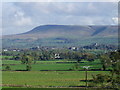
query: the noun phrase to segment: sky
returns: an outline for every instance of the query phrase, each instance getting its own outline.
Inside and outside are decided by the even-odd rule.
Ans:
[[[118,23],[118,3],[116,2],[2,2],[2,15],[0,15],[0,20],[2,20],[2,27],[0,25],[0,30],[2,29],[2,34],[4,35],[22,33],[31,30],[37,26],[44,25],[84,25],[117,25]]]

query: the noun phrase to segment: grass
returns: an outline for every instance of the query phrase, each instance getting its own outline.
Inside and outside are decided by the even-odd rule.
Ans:
[[[32,64],[32,71],[47,70],[69,70],[74,68],[75,67],[75,63],[55,63],[59,61],[37,61],[37,63],[36,64]],[[10,65],[12,71],[13,70],[25,70],[26,69],[26,65],[25,64],[21,64],[21,62],[20,61],[8,60],[3,60],[3,64],[13,64],[15,65]],[[83,66],[90,66],[90,69],[101,69],[102,67],[99,61],[95,61],[93,62],[89,62],[79,63],[79,68],[80,70],[83,69]],[[3,66],[3,70],[4,70],[6,66]],[[60,60],[59,62],[61,62]]]
[[[13,57],[14,56],[4,56],[0,55],[0,59],[7,59],[5,58],[9,59]]]
[[[30,85],[30,87],[56,87],[61,86],[65,87],[74,86],[85,86],[85,82],[80,80],[85,80],[85,72],[83,71],[39,71],[42,70],[67,70],[72,69],[75,65],[75,63],[61,63],[62,62],[74,62],[72,61],[65,61],[61,60],[55,61],[37,61],[36,64],[32,64],[32,70],[30,71],[20,71],[21,70],[26,70],[26,66],[25,64],[21,64],[21,61],[9,60],[2,60],[3,65],[4,64],[8,64],[11,67],[12,71],[2,71],[2,79],[3,87],[5,87],[5,88],[10,86],[11,87],[15,87],[21,85],[23,87],[28,87],[26,86]],[[79,69],[84,69],[81,67],[86,66],[91,66],[90,69],[100,69],[102,67],[99,60],[95,60],[94,62],[83,61],[80,63],[79,64]],[[109,74],[109,71],[88,71],[88,78],[89,80],[92,79],[92,75],[101,74]],[[2,66],[3,70],[5,69],[5,66]],[[8,85],[9,86],[4,86],[4,85]],[[19,70],[18,71],[14,71],[17,70]],[[59,61],[60,63],[58,63]]]
[[[41,70],[67,70],[73,65],[71,64],[33,64],[32,66],[32,70],[38,71]],[[21,64],[17,65],[10,65],[11,69],[14,70],[25,70],[26,69],[26,65],[24,64]],[[6,66],[3,66],[3,70],[5,67]]]
[[[26,42],[26,39],[23,39],[19,40],[16,42],[17,39],[12,39],[14,40],[10,39],[3,39],[3,42],[2,43],[4,44],[3,48],[9,47],[20,48],[28,48],[33,47],[38,45],[45,46],[53,46],[62,47],[77,46],[84,46],[89,45],[94,43],[103,44],[112,44],[117,45],[118,43],[118,37],[114,36],[116,37],[113,36],[109,37],[101,37],[97,36],[82,38],[84,37],[79,37],[78,35],[77,38],[75,34],[75,36],[71,35],[67,36],[62,36],[62,37],[67,39],[71,41],[72,42],[67,43],[65,42],[61,42],[57,40],[54,39],[58,37],[50,38],[38,39],[33,41],[33,40],[29,42]]]
[[[49,61],[36,61],[37,64],[44,64],[42,63],[46,64],[44,63],[48,64],[49,63],[50,64],[60,62],[76,62],[74,61],[61,60],[59,60],[51,61],[53,60]],[[21,61],[17,60],[2,60],[2,64],[21,64]],[[34,64],[34,61],[33,62]]]
[[[85,84],[85,82],[79,80],[84,80],[85,76],[85,72],[83,71],[21,71],[23,72],[19,71],[3,71],[2,76],[3,74],[3,86],[4,84],[17,85],[27,85],[38,86],[42,87],[42,86],[46,87],[51,86],[84,86]],[[99,73],[104,74],[109,74],[109,72],[107,71],[88,71],[88,79],[92,79],[92,75],[95,75]]]
[[[13,60],[2,60],[2,64],[21,64],[21,61]]]

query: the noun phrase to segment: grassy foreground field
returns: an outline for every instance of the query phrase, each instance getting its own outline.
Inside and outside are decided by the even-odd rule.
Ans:
[[[64,62],[59,60],[57,61],[37,61],[36,64],[32,64],[32,71],[48,70],[72,70],[75,66],[76,62],[74,61],[64,61]],[[2,68],[4,71],[7,64],[8,65],[9,65],[11,69],[12,70],[16,70],[17,71],[22,70],[26,70],[26,65],[25,64],[21,64],[21,61],[9,60],[4,60],[3,59],[2,64],[4,64]],[[90,66],[90,69],[101,69],[102,67],[102,66],[99,60],[97,60],[93,62],[85,62],[87,61],[83,62],[80,62],[79,65],[79,70],[83,70],[83,66]]]
[[[85,86],[85,82],[80,80],[85,80],[85,72],[83,71],[3,71],[2,76],[3,74],[2,80],[3,78],[3,86],[22,86],[26,87],[24,86],[39,87],[45,87],[64,86],[66,87],[71,86]],[[88,71],[88,78],[89,80],[92,79],[92,75],[95,75],[100,73],[101,74],[109,74],[109,72],[107,71]]]
[[[2,77],[3,88],[14,87],[20,87],[24,88],[29,87],[36,88],[57,87],[72,87],[85,86],[85,71],[76,71],[76,70],[72,68],[74,68],[76,64],[76,61],[59,60],[51,61],[36,61],[36,63],[32,62],[31,67],[32,65],[32,67],[31,71],[24,71],[26,70],[26,66],[25,64],[21,64],[21,61],[13,60],[2,60]],[[84,66],[90,66],[89,70],[94,69],[101,69],[102,67],[100,60],[96,60],[92,62],[86,61],[81,61],[79,64],[79,69],[77,70],[84,70],[83,67]],[[103,74],[109,74],[109,71],[88,71],[88,80],[92,79],[92,75]],[[7,65],[10,66],[11,71],[4,71]],[[50,71],[51,70],[53,71]],[[88,83],[89,85],[89,82]]]

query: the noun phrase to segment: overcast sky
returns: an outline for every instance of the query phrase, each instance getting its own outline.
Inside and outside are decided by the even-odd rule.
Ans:
[[[69,25],[116,25],[119,23],[117,22],[118,16],[118,7],[117,2],[78,2],[43,2],[21,2],[3,2],[2,5],[2,17],[0,15],[0,19],[2,18],[2,26],[3,24],[2,30],[4,31],[2,31],[4,35],[7,34],[13,34],[25,32],[30,30],[37,26],[42,25],[50,24]]]

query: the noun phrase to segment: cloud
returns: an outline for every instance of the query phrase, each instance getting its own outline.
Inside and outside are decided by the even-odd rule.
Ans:
[[[119,0],[8,0],[10,1],[6,0],[3,0],[3,2],[119,2]]]
[[[27,12],[24,12],[24,10],[22,10],[22,8],[15,5],[15,3],[3,3],[2,8],[2,18],[1,16],[2,20],[2,22],[3,26],[2,24],[3,34],[9,34],[20,33],[30,30],[30,28],[34,27],[30,24],[32,24],[32,20],[30,16],[29,16]]]
[[[0,1],[0,36],[2,36],[2,3]],[[1,41],[1,40],[0,39],[0,41]]]
[[[3,23],[5,25],[10,26],[16,24],[14,25],[22,26],[23,24],[23,26],[27,25],[31,25],[32,21],[30,17],[31,16],[29,16],[26,14],[25,13],[22,9],[23,8],[21,8],[17,6],[13,3],[3,3],[3,14],[2,19],[3,17]],[[4,20],[8,20],[6,21],[4,21]]]
[[[112,19],[115,24],[117,23],[118,25],[118,17],[113,17]]]
[[[32,23],[31,19],[29,17],[25,18],[26,17],[20,17],[22,18],[14,23],[19,26],[27,25],[31,25]]]
[[[78,2],[80,3],[72,2],[34,2],[12,2],[10,3],[3,3],[3,14],[2,19],[3,17],[3,23],[4,33],[12,33],[11,31],[13,31],[13,33],[18,33],[25,32],[26,30],[30,30],[35,27],[40,25],[49,24],[55,24],[80,25],[113,25],[117,24],[116,18],[118,13],[118,7],[117,3],[103,2],[97,3],[99,2]]]
[[[32,21],[30,17],[25,17],[24,13],[22,12],[18,12],[18,11],[14,14],[15,20],[14,24],[20,26],[31,25],[32,23]]]
[[[37,16],[37,14],[40,16],[44,15],[43,14],[48,16],[51,15],[62,15],[66,16],[64,15],[80,16],[85,16],[89,17],[94,16],[92,17],[97,16],[109,16],[107,15],[111,16],[113,15],[114,17],[114,13],[118,12],[116,11],[114,11],[118,9],[117,4],[118,3],[108,3],[110,2],[104,3],[106,2],[98,3],[94,2],[93,4],[93,2],[89,3],[84,2],[82,3],[75,3],[77,2],[69,3],[54,3],[56,2],[49,3],[45,3],[41,2],[43,3],[31,3],[33,4],[29,3],[16,3],[15,2],[16,6],[20,7],[26,12],[30,15]]]

